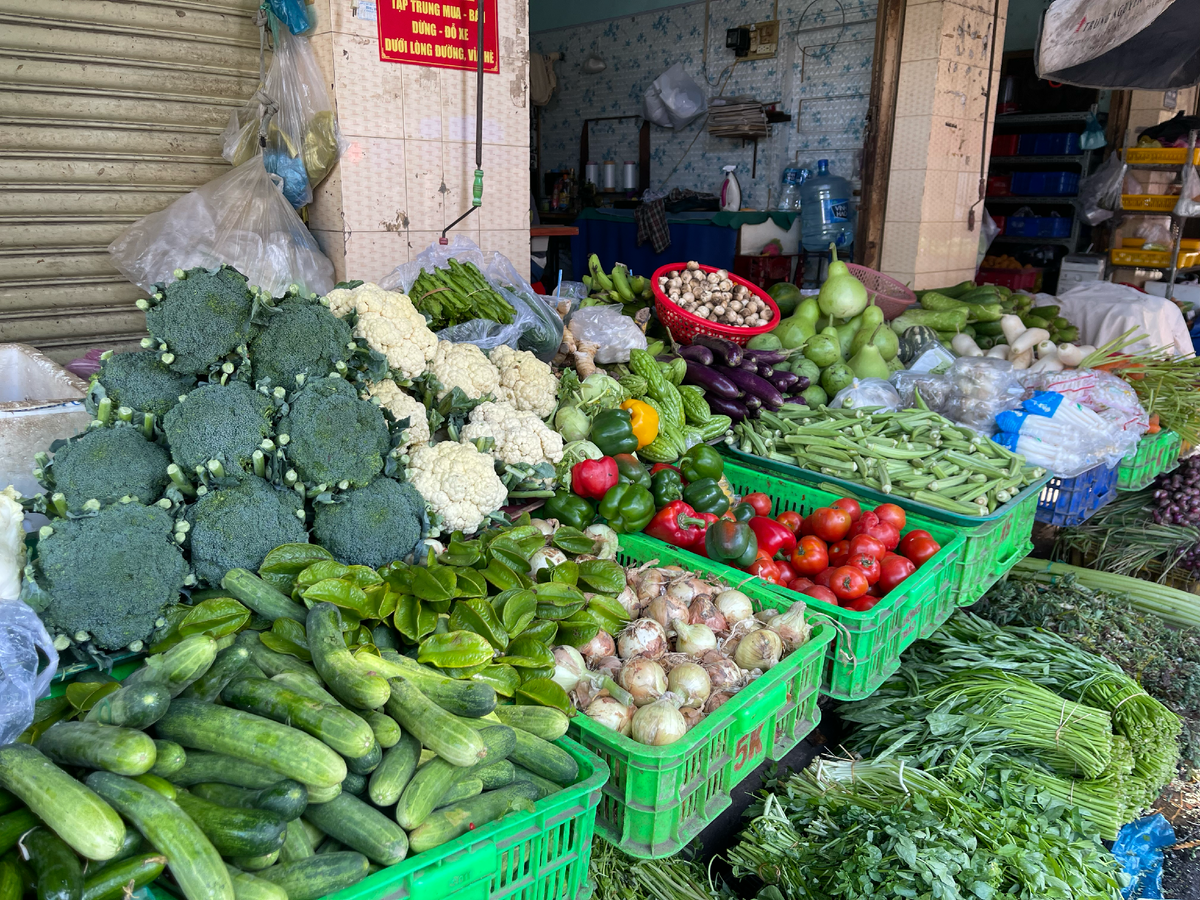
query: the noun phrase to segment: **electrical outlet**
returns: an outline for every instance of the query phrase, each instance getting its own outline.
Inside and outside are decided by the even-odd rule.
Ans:
[[[748,29],[750,38],[749,47],[744,58],[748,60],[759,60],[777,57],[779,37],[779,20],[772,20],[750,24],[742,27]]]

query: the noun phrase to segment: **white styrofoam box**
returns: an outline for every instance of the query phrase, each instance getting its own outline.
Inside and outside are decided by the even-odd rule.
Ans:
[[[1188,302],[1196,306],[1200,306],[1200,285],[1194,284],[1175,284],[1174,299],[1183,302]],[[1148,282],[1143,285],[1144,292],[1161,297],[1166,297],[1168,286],[1165,282]]]
[[[1084,283],[1096,282],[1101,280],[1094,275],[1096,274],[1089,272],[1081,272],[1077,270],[1069,270],[1065,268],[1060,271],[1057,290],[1061,292]]]
[[[781,255],[797,255],[800,251],[801,227],[801,217],[797,216],[787,231],[777,225],[770,218],[758,225],[745,224],[740,227],[738,242],[738,253],[744,255],[760,255],[765,245],[772,240],[779,240],[782,246]]]
[[[83,406],[88,384],[30,346],[21,344],[0,344],[0,487],[11,484],[26,497],[42,491],[32,474],[36,452],[47,450],[54,440],[70,437],[86,428],[91,418]]]

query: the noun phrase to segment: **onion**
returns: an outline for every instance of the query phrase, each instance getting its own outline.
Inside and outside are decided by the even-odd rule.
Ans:
[[[640,658],[631,660],[620,670],[617,680],[620,686],[631,694],[636,705],[640,707],[659,699],[667,688],[667,678],[661,666],[652,660]]]
[[[585,714],[594,721],[622,735],[629,735],[633,718],[634,708],[625,706],[615,699],[609,696],[601,696],[592,700],[585,710]]]
[[[611,635],[601,629],[596,636],[578,649],[589,666],[594,665],[603,658],[613,656],[616,652],[615,643]]]
[[[636,585],[637,598],[643,606],[662,593],[666,579],[661,569],[650,569],[641,573]]]
[[[710,598],[705,596],[695,598],[689,607],[689,623],[694,624],[704,624],[714,632],[722,632],[726,630],[727,624],[724,616],[717,608]]]
[[[680,739],[686,734],[687,724],[679,710],[670,701],[660,700],[649,705],[639,708],[632,718],[631,735],[636,742],[651,746],[660,746],[670,744]]]
[[[811,634],[812,629],[805,619],[806,605],[803,601],[797,601],[791,605],[787,611],[771,619],[766,627],[780,636],[786,649],[790,651],[807,642]]]
[[[699,655],[716,648],[717,642],[715,635],[709,627],[703,624],[689,625],[684,621],[675,621],[676,637],[676,648],[679,652],[695,656]]]
[[[695,596],[695,592],[688,582],[690,578],[673,583],[668,589],[666,594],[669,599],[680,603],[686,608],[691,603]]]
[[[742,592],[735,590],[727,590],[718,595],[715,602],[718,609],[725,617],[729,624],[733,624],[753,616],[754,612],[750,599]]]
[[[665,629],[659,622],[649,618],[642,618],[631,623],[622,631],[617,640],[618,654],[622,659],[628,660],[640,656],[655,660],[670,650]]]
[[[734,654],[734,661],[742,669],[759,669],[765,672],[779,662],[783,649],[782,639],[776,632],[764,628],[752,632],[741,639]]]
[[[772,608],[768,608],[760,611],[755,614],[754,618],[759,622],[766,624],[779,615],[778,611]]]
[[[593,524],[584,530],[584,534],[595,541],[595,553],[597,559],[614,559],[619,548],[619,536],[610,526],[603,524]]]
[[[702,665],[709,676],[711,685],[715,689],[737,688],[743,680],[743,673],[735,661],[727,657],[722,657],[713,662],[706,662]]]
[[[546,519],[533,518],[530,523],[534,526],[546,536],[551,536],[554,532],[554,527]]]
[[[568,560],[566,556],[560,549],[552,547],[545,547],[534,552],[530,558],[530,578],[536,581],[536,575],[540,570],[560,564]]]
[[[596,670],[598,674],[605,675],[614,678],[620,670],[623,664],[622,660],[616,656],[606,656],[596,662]]]
[[[551,679],[566,691],[571,691],[587,673],[587,666],[580,652],[571,646],[564,645],[554,649],[555,669]]]
[[[687,623],[689,616],[688,605],[676,598],[672,598],[668,592],[651,600],[644,610],[644,615],[666,628],[671,627],[674,620],[681,620]]]
[[[732,697],[732,693],[725,691],[719,691],[711,694],[702,711],[707,714],[711,713],[718,709]]]
[[[710,678],[704,668],[694,663],[686,663],[672,669],[667,682],[668,690],[680,697],[684,707],[698,708],[702,707],[709,697],[712,689]]]
[[[639,600],[637,592],[631,587],[627,585],[620,594],[617,595],[616,599],[631,617],[635,618],[639,616],[643,605]]]

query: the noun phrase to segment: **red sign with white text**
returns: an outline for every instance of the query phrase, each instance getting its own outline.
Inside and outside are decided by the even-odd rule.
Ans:
[[[456,69],[476,70],[477,66],[478,24],[478,10],[481,1],[484,9],[484,72],[499,73],[497,9],[497,0],[378,0],[377,13],[380,61]]]

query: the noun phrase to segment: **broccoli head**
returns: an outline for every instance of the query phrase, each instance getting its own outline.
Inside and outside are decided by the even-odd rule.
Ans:
[[[44,486],[63,495],[68,510],[79,511],[88,500],[96,499],[101,506],[108,506],[127,495],[149,505],[161,497],[169,482],[167,470],[171,458],[164,448],[148,440],[135,427],[119,425],[114,427],[96,427],[63,443],[55,450],[53,460],[43,471]]]
[[[102,365],[96,381],[115,407],[124,406],[136,411],[161,417],[177,404],[180,396],[189,392],[197,382],[195,376],[175,372],[160,360],[158,353],[148,350],[102,356]]]
[[[351,328],[317,299],[291,295],[279,302],[249,346],[254,381],[260,383],[269,378],[270,383],[291,390],[296,389],[296,376],[325,377],[353,353],[347,346],[353,344]]]
[[[35,580],[49,602],[39,613],[47,628],[77,641],[91,639],[100,650],[118,650],[148,639],[167,608],[177,602],[189,568],[177,543],[172,539],[173,519],[164,509],[131,502],[114,504],[89,517],[53,521],[53,531],[39,540],[34,568]]]
[[[251,470],[254,454],[271,435],[274,404],[271,399],[243,382],[233,381],[226,384],[205,383],[187,395],[185,399],[164,416],[162,425],[174,462],[189,475],[217,459],[226,474],[233,476]]]
[[[257,570],[268,552],[281,544],[309,542],[305,524],[298,514],[302,513],[304,501],[297,491],[275,487],[260,477],[250,476],[235,485],[204,493],[185,510],[184,519],[188,526],[187,540],[192,566],[197,578],[216,587],[228,571],[234,568]]]
[[[143,341],[145,347],[159,346],[162,361],[176,372],[202,376],[241,346],[248,344],[256,330],[252,320],[255,310],[255,296],[243,275],[230,267],[224,266],[211,271],[195,268],[184,272],[177,270],[175,282],[158,288],[150,300],[139,301],[139,306],[145,309],[147,329],[152,337]]]
[[[367,486],[350,490],[338,497],[339,503],[316,503],[312,533],[315,541],[330,551],[339,562],[351,565],[363,565],[377,568],[409,556],[428,528],[424,499],[413,486],[387,477],[380,477]]]
[[[391,447],[389,428],[379,407],[370,402],[361,400],[353,386],[340,376],[306,380],[302,388],[289,398],[289,411],[279,422],[279,444],[287,444],[287,459],[303,484],[345,488],[366,486],[381,472]]]

